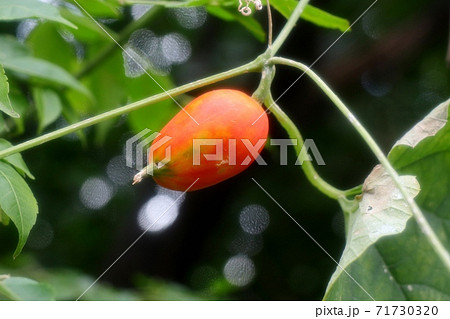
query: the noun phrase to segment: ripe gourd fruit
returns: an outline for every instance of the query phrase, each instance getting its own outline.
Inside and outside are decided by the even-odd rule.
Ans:
[[[230,89],[221,89],[208,92],[194,99],[169,121],[160,132],[161,133],[153,142],[149,150],[149,163],[152,168],[153,179],[160,185],[170,189],[182,191],[188,190],[193,191],[211,186],[234,176],[246,169],[255,159],[262,150],[268,135],[268,117],[261,105],[249,96],[241,91]],[[139,181],[143,176],[135,176],[135,182]],[[168,141],[161,144],[163,137]],[[169,147],[170,157],[167,152]]]

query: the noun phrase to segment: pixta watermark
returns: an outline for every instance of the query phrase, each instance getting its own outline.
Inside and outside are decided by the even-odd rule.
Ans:
[[[259,150],[267,143],[271,146],[279,147],[280,151],[279,164],[283,166],[288,165],[288,148],[298,146],[298,141],[294,139],[260,139],[256,141],[252,141],[248,139],[232,139],[203,138],[199,139],[192,139],[192,166],[201,165],[202,159],[209,161],[215,161],[221,163],[225,161],[229,166],[238,165],[248,166],[253,160],[259,165],[267,165],[267,163],[259,153]],[[173,137],[167,136],[160,137],[161,133],[145,129],[127,140],[126,145],[126,165],[141,171],[147,164],[147,162],[152,162],[154,152],[161,147],[165,147],[164,154],[164,158],[158,158],[159,168],[163,166],[171,160],[172,150],[170,143]],[[326,165],[320,152],[313,139],[306,139],[301,147],[294,165],[301,165],[306,161],[312,161],[319,165]],[[247,155],[245,157],[238,160],[238,149],[242,155],[242,147]]]

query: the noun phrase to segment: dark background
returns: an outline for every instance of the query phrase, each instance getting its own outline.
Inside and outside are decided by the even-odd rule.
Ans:
[[[254,165],[242,174],[213,187],[187,194],[174,224],[162,232],[145,235],[102,277],[101,284],[114,292],[127,291],[134,298],[150,299],[191,298],[252,300],[317,300],[322,298],[328,281],[337,265],[250,179],[253,178],[271,194],[334,259],[339,260],[344,244],[344,221],[339,205],[316,190],[308,183],[299,167],[294,165],[295,157],[293,150],[289,149],[289,166],[279,166],[279,149],[267,147],[262,154],[268,166]],[[449,31],[449,1],[407,0],[395,1],[380,0],[320,60],[315,61],[342,33],[338,31],[323,29],[302,20],[278,54],[308,64],[315,62],[313,69],[329,84],[367,128],[385,152],[415,123],[449,95],[450,77],[446,60]],[[108,181],[107,168],[112,158],[121,158],[126,139],[133,134],[125,117],[115,123],[102,144],[93,143],[95,130],[86,129],[88,143],[84,147],[77,138],[63,138],[22,153],[36,179],[29,183],[39,203],[38,220],[23,254],[14,261],[11,257],[17,237],[14,227],[0,227],[0,262],[9,271],[55,281],[51,274],[67,272],[81,274],[87,279],[80,284],[80,289],[85,288],[107,268],[142,232],[137,223],[137,215],[141,206],[157,192],[155,182],[147,180],[137,186],[113,184],[114,196],[101,210],[87,209],[80,200],[80,190],[86,179],[96,177]],[[332,103],[307,77],[303,75],[279,100],[280,105],[298,126],[304,138],[313,139],[327,164],[316,168],[323,177],[337,187],[345,189],[361,184],[377,162],[366,145]],[[197,30],[186,30],[178,25],[167,9],[146,27],[159,35],[169,30],[181,33],[191,42],[192,56],[187,62],[173,68],[171,74],[176,84],[180,85],[246,63],[264,51],[265,45],[257,41],[243,27],[208,16],[206,23]],[[235,287],[224,280],[223,269],[229,257],[245,253],[255,265],[255,275],[252,281],[243,287]],[[252,204],[262,205],[269,212],[270,224],[261,236],[246,235],[239,226],[239,215],[244,207]],[[313,5],[354,22],[373,1],[312,1]],[[257,87],[258,75],[248,74],[190,93],[194,96],[213,88],[230,87],[239,88],[250,93]],[[279,66],[273,86],[273,94],[276,99],[301,75],[297,70]],[[270,116],[270,137],[286,139],[286,134],[276,121]],[[278,33],[286,20],[274,11],[274,35]],[[118,165],[113,168],[131,180],[133,172],[125,167]],[[127,21],[112,23],[111,28],[120,30]],[[265,13],[260,11],[258,19],[265,25]],[[29,122],[30,137],[34,124]],[[25,136],[11,142],[18,143]]]

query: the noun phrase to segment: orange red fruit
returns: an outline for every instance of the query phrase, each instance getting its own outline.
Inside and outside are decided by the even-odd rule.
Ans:
[[[164,187],[175,190],[184,191],[190,187],[189,192],[211,186],[234,176],[246,169],[255,159],[263,148],[268,135],[268,117],[261,105],[249,96],[241,91],[229,89],[221,89],[208,92],[192,100],[184,109],[174,116],[160,132],[161,133],[153,142],[149,150],[149,160],[154,164],[153,177],[156,182]]]

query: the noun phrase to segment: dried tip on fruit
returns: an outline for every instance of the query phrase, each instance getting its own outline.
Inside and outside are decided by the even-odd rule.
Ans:
[[[134,185],[141,182],[145,177],[149,175],[148,172],[148,167],[146,167],[140,171],[134,176],[132,185]]]
[[[152,164],[149,165],[145,167],[134,176],[132,185],[134,185],[141,182],[145,177],[152,175],[156,167],[156,165],[152,163]]]
[[[134,176],[132,185],[134,185],[141,182],[145,175],[142,174],[143,172],[141,171]],[[145,174],[145,172],[143,173]]]

